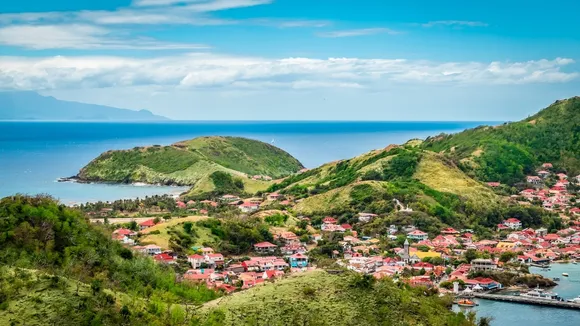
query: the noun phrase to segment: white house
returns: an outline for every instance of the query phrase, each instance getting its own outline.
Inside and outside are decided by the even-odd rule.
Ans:
[[[526,182],[532,184],[537,185],[542,183],[542,179],[538,176],[527,176],[526,180],[528,181]]]
[[[413,240],[420,241],[428,239],[428,234],[419,230],[415,230],[413,231],[408,233],[407,236],[408,238]]]
[[[238,206],[242,212],[247,213],[253,212],[259,209],[259,204],[250,202],[244,202],[244,203]]]
[[[160,247],[156,245],[147,245],[143,247],[143,252],[149,255],[156,255],[161,253],[162,252],[161,247]]]
[[[521,229],[522,226],[521,221],[515,218],[509,218],[503,222],[504,225],[511,229],[518,230],[516,229]]]
[[[359,213],[358,216],[360,222],[364,222],[365,223],[370,221],[377,216],[376,214],[368,213]]]

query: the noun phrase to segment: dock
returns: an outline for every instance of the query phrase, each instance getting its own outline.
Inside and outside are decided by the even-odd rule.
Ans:
[[[576,303],[564,301],[548,300],[536,298],[524,297],[520,296],[504,295],[493,294],[479,293],[473,293],[473,297],[488,300],[510,302],[524,304],[545,306],[561,308],[569,309],[573,309],[580,310],[580,303]]]

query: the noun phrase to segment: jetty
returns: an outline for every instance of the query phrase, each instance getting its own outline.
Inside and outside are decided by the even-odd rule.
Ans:
[[[518,303],[524,304],[545,306],[570,309],[575,309],[580,310],[580,303],[576,303],[564,301],[550,300],[520,296],[504,295],[481,293],[473,293],[473,297],[482,299],[500,301]]]

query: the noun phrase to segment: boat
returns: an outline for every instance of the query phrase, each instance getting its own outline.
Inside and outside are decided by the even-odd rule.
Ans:
[[[578,297],[571,299],[566,300],[569,302],[576,303],[580,304],[580,295]]]
[[[568,277],[569,275],[569,274],[564,272],[563,274],[562,272],[562,276]]]
[[[475,302],[468,299],[462,299],[458,301],[457,304],[462,307],[474,307],[478,305]]]
[[[540,290],[539,285],[537,288],[524,293],[520,293],[520,296],[524,297],[540,299],[546,300],[550,300],[561,301],[561,300],[557,294],[552,292],[541,289]]]
[[[571,262],[576,265],[578,263],[575,261]]]
[[[555,277],[554,276],[553,281],[560,281],[560,278],[559,277]]]

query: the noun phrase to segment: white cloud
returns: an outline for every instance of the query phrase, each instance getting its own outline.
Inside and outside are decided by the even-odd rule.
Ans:
[[[470,85],[549,83],[566,82],[578,77],[578,72],[565,72],[562,67],[573,62],[569,59],[542,60],[523,62],[445,62],[419,61],[399,59],[378,59],[334,58],[324,59],[296,58],[274,59],[226,56],[202,53],[162,57],[151,59],[105,56],[58,57],[42,58],[0,57],[0,89],[18,89],[27,90],[91,88],[147,85],[171,89],[217,88],[229,89],[249,88],[266,90],[270,87],[293,89],[316,88],[352,88],[387,89],[395,84]]]
[[[75,24],[68,24],[64,25],[14,25],[0,28],[0,44],[4,45],[35,49],[139,49],[156,50],[179,49],[194,49],[207,48],[207,46],[196,44],[162,42],[150,39],[130,37],[131,38],[115,36],[111,30],[104,28],[91,25]]]
[[[450,20],[442,20],[440,21],[433,21],[426,23],[422,24],[423,27],[445,26],[466,27],[484,27],[488,26],[488,24],[483,22],[475,21]]]
[[[321,37],[334,38],[361,36],[369,35],[380,34],[384,33],[392,35],[401,34],[401,32],[386,28],[368,28],[364,29],[360,29],[344,30],[325,32],[318,33],[317,35]]]

